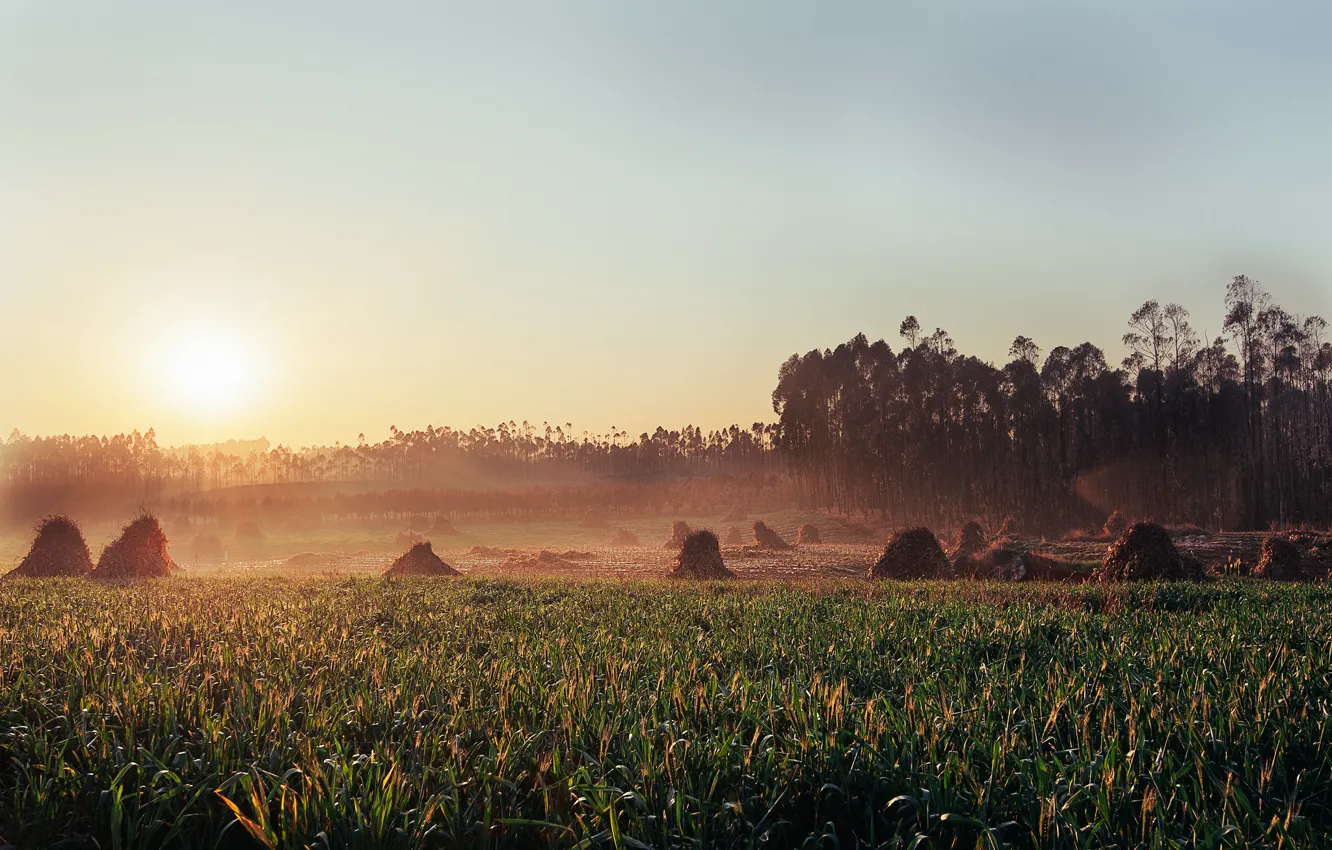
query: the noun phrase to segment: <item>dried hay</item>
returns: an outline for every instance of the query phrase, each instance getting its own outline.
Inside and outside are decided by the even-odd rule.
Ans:
[[[90,578],[111,580],[167,577],[180,569],[168,554],[168,540],[157,519],[151,513],[144,513],[125,526],[120,536],[104,549]]]
[[[597,560],[598,557],[596,553],[590,551],[569,550],[560,553],[560,557],[568,561],[590,561]]]
[[[728,523],[743,522],[748,518],[746,510],[742,507],[736,506],[729,510],[722,516],[721,520]]]
[[[617,529],[611,540],[610,545],[620,547],[637,547],[641,545],[638,537],[632,532],[627,529],[621,528]]]
[[[405,530],[397,534],[395,538],[395,545],[399,547],[407,546],[408,547],[413,547],[425,542],[423,536],[418,532],[411,530]]]
[[[975,520],[966,522],[961,530],[958,542],[950,554],[955,558],[960,555],[973,555],[985,549],[988,544],[988,540],[982,527]]]
[[[255,522],[246,520],[237,525],[235,533],[236,539],[249,541],[262,539],[266,536]]]
[[[1303,578],[1303,567],[1299,549],[1296,544],[1287,538],[1276,536],[1268,536],[1263,541],[1260,559],[1253,573],[1256,577],[1280,581],[1295,581]]]
[[[684,541],[675,567],[668,573],[668,578],[691,580],[712,580],[732,578],[734,574],[726,568],[721,554],[719,541],[713,531],[701,530],[688,535]]]
[[[724,543],[728,546],[741,546],[745,545],[745,537],[738,527],[732,526],[728,531],[725,537]]]
[[[814,524],[807,523],[802,525],[797,529],[796,545],[807,545],[820,544],[823,542],[818,528]]]
[[[418,542],[405,553],[393,562],[383,574],[385,578],[397,578],[409,576],[437,577],[456,576],[461,574],[447,564],[434,553],[430,542]]]
[[[518,550],[509,548],[490,547],[482,545],[475,545],[467,551],[471,555],[482,557],[511,557],[517,554]]]
[[[179,537],[183,537],[189,534],[193,531],[193,524],[191,519],[188,515],[180,514],[171,521],[171,529],[173,534]]]
[[[222,540],[214,535],[200,533],[195,535],[191,542],[191,553],[194,558],[220,558],[224,556],[225,552]]]
[[[869,572],[869,578],[909,579],[936,578],[946,577],[949,563],[937,538],[928,528],[920,527],[901,531],[891,539],[877,563],[872,566]]]
[[[36,527],[36,535],[28,553],[15,569],[6,574],[4,578],[38,578],[86,575],[94,569],[89,549],[78,525],[66,515],[56,515],[42,519]]]
[[[1113,538],[1117,538],[1127,530],[1131,523],[1125,515],[1118,510],[1114,510],[1110,515],[1105,522],[1102,529],[1104,534],[1108,537]]]
[[[1095,570],[1094,577],[1099,582],[1146,580],[1195,580],[1204,578],[1205,574],[1196,559],[1183,559],[1167,531],[1161,526],[1153,523],[1140,522],[1132,525],[1107,549],[1102,565]]]
[[[680,520],[672,522],[671,535],[669,539],[665,544],[663,548],[670,549],[678,549],[683,546],[685,540],[693,532],[688,524]]]
[[[792,547],[786,542],[774,531],[761,521],[756,521],[753,526],[754,544],[764,550],[785,550]]]
[[[436,515],[432,521],[430,530],[433,535],[442,536],[456,536],[460,533],[449,518],[442,515]]]

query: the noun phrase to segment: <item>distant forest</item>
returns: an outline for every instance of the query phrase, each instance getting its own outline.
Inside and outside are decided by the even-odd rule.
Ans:
[[[883,516],[896,524],[956,525],[966,518],[1014,517],[1030,530],[1051,532],[1098,523],[1109,512],[1224,528],[1332,523],[1332,347],[1323,318],[1291,316],[1252,278],[1237,276],[1226,286],[1223,335],[1200,340],[1183,306],[1149,301],[1131,314],[1122,342],[1129,354],[1116,366],[1091,342],[1043,351],[1033,339],[1017,336],[1002,367],[959,353],[945,330],[926,334],[914,316],[900,323],[900,350],[860,335],[834,348],[793,356],[780,367],[772,402],[778,421],[707,432],[693,426],[641,434],[573,435],[568,427],[508,422],[492,428],[398,430],[383,442],[295,449],[258,442],[164,450],[151,431],[111,437],[29,437],[16,433],[0,443],[5,512],[16,521],[62,509],[95,515],[138,504],[215,505],[216,491],[250,485],[305,485],[354,482],[386,490],[379,499],[360,491],[354,500],[359,512],[423,510],[505,512],[540,504],[543,514],[588,508],[627,511],[715,507],[719,501],[780,498],[798,506]],[[325,496],[309,502],[323,512],[334,504]],[[628,484],[649,484],[650,498]]]

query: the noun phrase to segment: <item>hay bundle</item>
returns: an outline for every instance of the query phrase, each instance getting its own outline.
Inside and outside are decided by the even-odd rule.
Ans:
[[[785,550],[791,548],[778,534],[761,521],[756,521],[753,526],[754,543],[761,549],[774,550]]]
[[[297,517],[287,518],[282,528],[288,533],[295,534],[301,534],[308,533],[311,529],[310,524],[304,519]]]
[[[94,571],[90,574],[92,578],[109,580],[166,577],[179,569],[168,553],[168,540],[157,519],[152,514],[144,513],[126,526],[120,536],[103,550]]]
[[[1007,540],[1016,539],[1019,535],[1017,521],[1013,516],[1009,515],[1002,520],[995,536],[995,540]]]
[[[263,533],[255,522],[247,520],[239,523],[236,529],[235,536],[237,540],[248,541],[263,539],[265,535]]]
[[[196,558],[220,558],[224,556],[225,552],[222,541],[217,536],[201,533],[195,535],[191,542],[191,554]]]
[[[796,545],[822,544],[821,536],[818,527],[812,524],[807,523],[802,525],[797,529]]]
[[[737,527],[733,526],[727,532],[724,542],[726,546],[743,546],[746,542],[743,534]]]
[[[943,549],[935,535],[927,528],[919,527],[899,532],[890,540],[878,562],[870,568],[869,578],[911,579],[944,577],[947,573],[948,563]]]
[[[1120,511],[1114,510],[1104,523],[1103,528],[1104,534],[1111,538],[1118,538],[1129,527],[1130,523],[1128,519]]]
[[[1200,579],[1204,577],[1195,560],[1184,561],[1165,528],[1157,524],[1141,522],[1132,525],[1108,548],[1103,563],[1094,573],[1094,578],[1101,582],[1164,579],[1171,580]]]
[[[36,528],[36,536],[28,553],[18,566],[4,577],[41,578],[67,576],[82,576],[92,571],[93,565],[89,549],[78,525],[66,515],[58,515],[44,518]]]
[[[1066,582],[1076,583],[1085,581],[1086,575],[1077,571],[1070,563],[1059,558],[1034,552],[1027,552],[1021,557],[1026,579],[1037,581]]]
[[[449,518],[442,515],[438,515],[433,518],[430,530],[434,535],[443,536],[458,536],[459,532]]]
[[[541,550],[536,554],[515,554],[506,561],[504,565],[506,569],[522,571],[547,571],[559,569],[572,569],[578,566],[574,561],[560,554],[547,550]]]
[[[688,535],[684,541],[674,569],[668,574],[669,578],[696,580],[710,580],[731,578],[734,574],[725,567],[721,554],[719,541],[713,531],[701,530]]]
[[[406,530],[397,534],[395,538],[395,545],[400,547],[402,546],[413,547],[425,541],[424,537],[418,532],[411,530]]]
[[[683,546],[686,539],[692,532],[688,524],[683,521],[677,520],[672,525],[670,538],[666,543],[663,548],[670,549],[678,549]]]
[[[951,553],[954,558],[961,555],[973,555],[985,549],[988,541],[983,529],[975,520],[966,522],[962,528],[957,545]]]
[[[731,523],[738,522],[744,522],[747,518],[747,514],[744,508],[739,506],[735,506],[722,516],[722,521]]]
[[[171,526],[173,534],[179,537],[183,537],[189,534],[193,531],[193,526],[191,518],[183,513],[175,517],[172,521]]]
[[[460,575],[460,573],[447,564],[434,553],[430,542],[420,542],[415,544],[405,553],[393,562],[383,574],[385,578],[398,578],[410,576],[439,577]]]
[[[610,545],[624,547],[636,547],[640,546],[639,538],[632,532],[627,529],[621,528],[617,529],[611,540]]]
[[[969,579],[980,579],[989,577],[985,563],[969,554],[958,554],[953,559],[950,566],[952,576],[956,578]]]
[[[1301,579],[1303,574],[1300,551],[1294,542],[1283,537],[1269,536],[1263,540],[1260,559],[1254,571],[1255,576],[1271,580],[1292,581]]]

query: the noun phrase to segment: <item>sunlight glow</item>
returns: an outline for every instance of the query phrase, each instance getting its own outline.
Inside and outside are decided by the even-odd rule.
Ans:
[[[245,348],[234,341],[220,336],[199,335],[186,338],[171,354],[168,378],[169,390],[176,403],[202,413],[217,413],[230,411],[245,401],[253,386],[255,378],[253,359]]]

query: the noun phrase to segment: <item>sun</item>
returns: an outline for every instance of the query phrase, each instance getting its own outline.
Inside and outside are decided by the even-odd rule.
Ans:
[[[185,337],[171,354],[169,381],[171,394],[177,403],[200,413],[219,413],[233,410],[244,402],[251,391],[256,377],[250,352],[236,340],[215,334],[199,334]]]

